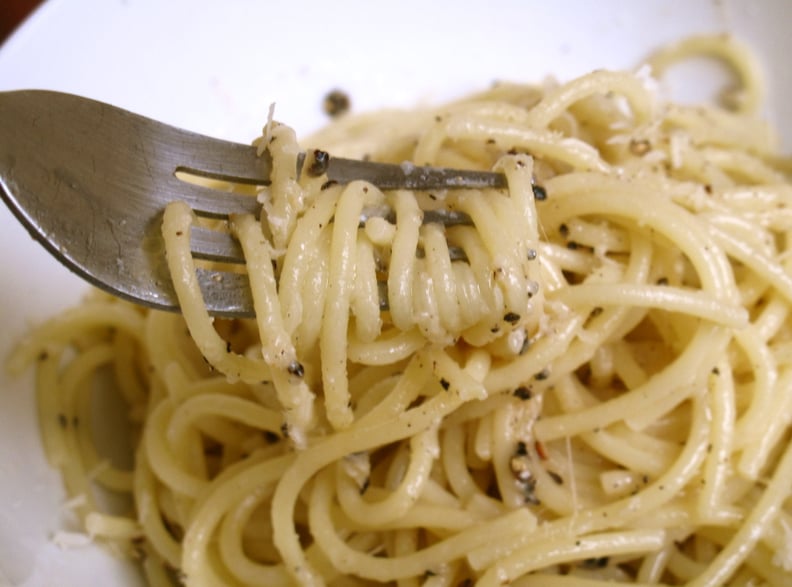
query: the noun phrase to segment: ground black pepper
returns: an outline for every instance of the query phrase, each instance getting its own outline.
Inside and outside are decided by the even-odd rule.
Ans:
[[[349,111],[351,106],[351,101],[347,93],[339,89],[334,89],[327,93],[323,101],[323,109],[325,113],[332,117],[337,117]]]

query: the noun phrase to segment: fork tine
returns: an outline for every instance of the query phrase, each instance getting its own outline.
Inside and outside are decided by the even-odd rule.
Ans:
[[[200,259],[238,264],[244,263],[244,255],[241,246],[231,235],[227,233],[198,226],[193,226],[191,230],[191,249],[194,257]]]
[[[209,313],[216,316],[228,318],[244,318],[253,316],[253,304],[248,276],[244,274],[197,268],[197,278]],[[194,258],[236,264],[244,264],[244,254],[238,241],[229,233],[194,225],[191,230],[191,250]],[[449,217],[441,213],[424,220],[429,222],[468,223],[470,218],[464,215]],[[449,255],[452,261],[467,262],[467,257],[461,247],[449,246]],[[381,310],[388,310],[387,287],[384,282],[378,282],[378,288]],[[420,248],[416,253],[419,258],[424,256]]]
[[[206,308],[210,315],[222,318],[249,318],[254,316],[253,303],[248,276],[244,274],[198,268],[196,272],[199,285],[203,295]],[[389,307],[387,292],[387,283],[380,281],[377,285],[380,310],[387,311]],[[460,252],[458,250],[452,257]]]
[[[207,310],[211,315],[223,318],[248,318],[254,316],[253,304],[248,275],[198,268],[196,272],[199,285],[202,291]]]
[[[244,264],[244,254],[240,245],[236,239],[228,233],[199,226],[193,226],[191,237],[191,250],[195,258],[205,260],[237,264]],[[423,223],[440,223],[446,226],[452,226],[460,224],[470,224],[471,220],[467,215],[458,212],[440,211],[428,211],[424,213]],[[464,252],[457,247],[451,246],[449,252],[452,260],[467,260]],[[368,216],[365,212],[361,217],[361,227]],[[418,250],[418,255],[422,257],[422,251]],[[244,198],[250,200],[249,196]]]
[[[167,138],[171,148],[178,151],[178,155],[172,160],[175,164],[174,171],[183,171],[196,175],[207,177],[260,185],[269,185],[272,164],[270,154],[265,151],[259,157],[255,146],[236,143],[201,135],[166,125]]]
[[[171,199],[183,200],[194,210],[197,215],[210,218],[226,218],[231,214],[249,213],[259,217],[261,210],[261,205],[255,197],[221,191],[180,180],[175,177],[169,184]]]

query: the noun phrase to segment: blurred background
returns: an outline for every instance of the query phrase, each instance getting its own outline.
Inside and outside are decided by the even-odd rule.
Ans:
[[[0,43],[2,43],[13,31],[20,22],[36,7],[40,4],[42,0],[3,0],[0,10]]]

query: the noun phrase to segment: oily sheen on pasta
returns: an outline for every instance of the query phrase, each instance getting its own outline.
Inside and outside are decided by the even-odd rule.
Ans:
[[[183,315],[153,313],[98,293],[30,334],[10,360],[16,370],[35,362],[43,439],[50,461],[60,469],[87,535],[139,560],[150,584],[220,585],[597,586],[611,582],[647,585],[788,585],[792,570],[792,453],[789,426],[792,415],[792,184],[772,131],[758,117],[762,84],[749,54],[727,37],[693,39],[660,52],[649,62],[655,75],[690,54],[711,54],[730,63],[738,81],[724,107],[671,104],[647,73],[597,71],[566,83],[531,86],[500,83],[475,96],[434,108],[343,117],[301,145],[287,126],[269,122],[257,144],[274,158],[273,184],[256,194],[265,208],[260,220],[240,214],[221,227],[242,243],[255,306],[255,320],[212,320],[204,307],[189,249],[190,229],[198,220],[184,203],[173,202],[165,212],[162,232]],[[418,192],[381,190],[362,182],[336,186],[325,177],[294,176],[298,152],[316,147],[340,155],[399,163],[500,170],[508,179],[508,189]],[[110,377],[126,408],[135,463],[129,468],[109,460],[91,436],[95,380]],[[426,210],[462,211],[468,221],[453,226],[423,221]],[[128,502],[109,510],[96,487],[129,496]]]

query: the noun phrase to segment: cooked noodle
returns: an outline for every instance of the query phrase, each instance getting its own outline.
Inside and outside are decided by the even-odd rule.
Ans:
[[[344,187],[295,173],[299,145],[291,128],[269,122],[259,145],[274,157],[273,183],[258,194],[266,214],[231,217],[226,228],[242,243],[255,304],[256,320],[213,320],[205,309],[188,243],[195,217],[187,205],[175,201],[166,210],[162,232],[183,316],[147,311],[99,293],[34,331],[10,358],[13,370],[37,362],[40,421],[48,458],[61,472],[88,534],[140,559],[153,586],[178,578],[188,585],[482,585],[598,586],[610,581],[650,585],[785,585],[792,570],[792,452],[788,442],[792,410],[792,256],[792,189],[771,130],[757,118],[762,84],[747,51],[723,36],[688,41],[649,60],[656,73],[693,54],[712,54],[731,63],[741,85],[727,108],[664,103],[649,75],[598,71],[567,83],[540,87],[506,84],[438,108],[340,118],[308,142],[336,154],[386,161],[502,171],[509,189],[418,192],[381,190],[359,181]],[[135,452],[134,469],[124,470],[107,461],[90,435],[92,379],[108,372],[127,405]],[[96,494],[97,485],[133,496],[129,512],[107,513]],[[423,210],[461,210],[472,220],[465,225],[422,224]]]

